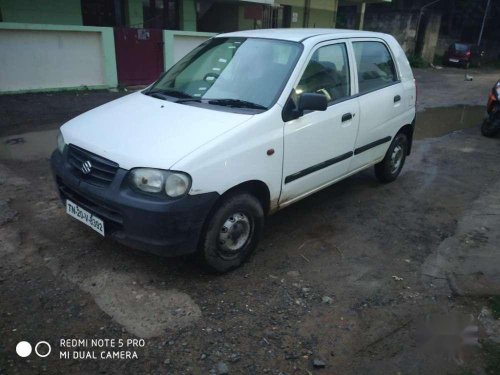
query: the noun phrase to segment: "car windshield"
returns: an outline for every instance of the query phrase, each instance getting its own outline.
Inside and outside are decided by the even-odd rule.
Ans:
[[[458,52],[467,52],[468,48],[469,49],[468,45],[464,44],[456,43],[453,45],[453,49]]]
[[[269,108],[277,99],[290,75],[301,52],[301,47],[299,43],[268,39],[246,38],[213,38],[195,49],[177,63],[145,93],[160,98],[175,97],[176,101],[186,103],[196,101],[202,101],[210,104],[263,109]]]

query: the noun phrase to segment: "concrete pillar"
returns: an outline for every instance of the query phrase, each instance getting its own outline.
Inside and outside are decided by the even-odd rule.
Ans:
[[[431,63],[433,62],[438,39],[441,22],[441,15],[437,14],[430,14],[426,26],[421,53],[421,57],[426,61]]]
[[[334,28],[336,27],[336,23],[338,11],[338,8],[339,0],[333,0],[333,21],[332,28]]]
[[[126,26],[131,27],[143,28],[143,9],[142,0],[125,0],[125,20]]]
[[[179,8],[180,25],[180,29],[186,31],[197,31],[197,21],[196,4],[196,0],[181,0],[179,2],[180,10]]]
[[[357,5],[356,22],[356,28],[359,30],[363,30],[364,24],[364,19],[366,7],[366,3],[364,2],[361,3]]]

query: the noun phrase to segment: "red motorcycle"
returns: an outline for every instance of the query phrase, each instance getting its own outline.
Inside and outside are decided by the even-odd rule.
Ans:
[[[484,136],[488,137],[492,137],[496,135],[500,130],[500,103],[499,99],[500,91],[500,81],[498,81],[492,89],[489,94],[487,106],[487,116],[483,122],[481,128],[481,132]]]

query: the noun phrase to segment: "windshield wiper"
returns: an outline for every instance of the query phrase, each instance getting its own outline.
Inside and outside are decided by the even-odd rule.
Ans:
[[[242,108],[263,109],[268,109],[268,108],[262,105],[255,103],[243,100],[237,99],[208,99],[208,103],[216,105],[233,107]]]
[[[164,100],[168,100],[169,98],[168,96],[163,94],[159,92],[155,92],[151,93],[146,93],[146,94],[152,97],[153,97]]]
[[[190,95],[180,91],[172,89],[157,89],[150,91],[146,92],[146,94],[155,97],[162,99],[166,99],[165,97],[167,96],[177,98],[184,98],[188,99],[189,98],[193,98]]]
[[[182,103],[194,101],[196,102],[200,102],[202,101],[201,98],[194,97],[190,97],[188,98],[182,98],[175,101],[175,103]]]

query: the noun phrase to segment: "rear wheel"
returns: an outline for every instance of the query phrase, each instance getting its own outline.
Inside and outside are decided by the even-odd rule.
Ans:
[[[255,197],[247,193],[233,194],[223,199],[209,219],[201,238],[198,253],[198,257],[202,265],[206,268],[211,271],[223,273],[240,266],[256,247],[261,237],[264,224],[264,212],[260,201]]]
[[[408,141],[407,136],[403,133],[398,133],[392,142],[383,160],[375,165],[375,172],[376,176],[381,182],[386,183],[394,181],[400,173],[404,165],[408,149]]]
[[[486,118],[483,122],[482,126],[481,127],[481,134],[487,137],[492,137],[496,135],[499,131],[500,127],[498,123],[500,120],[496,119],[497,120],[492,121],[488,118]]]

